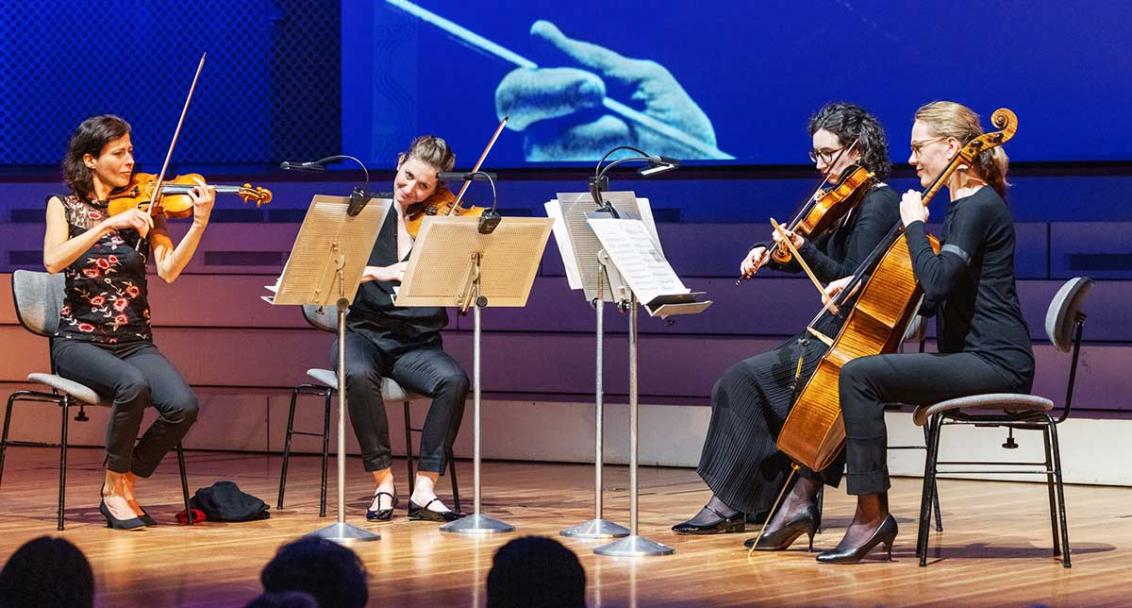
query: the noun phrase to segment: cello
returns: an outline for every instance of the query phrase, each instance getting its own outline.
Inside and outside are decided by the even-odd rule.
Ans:
[[[839,399],[839,373],[845,363],[859,357],[894,352],[902,339],[906,325],[913,315],[920,295],[902,224],[898,223],[862,263],[845,289],[821,310],[807,329],[812,331],[829,310],[849,310],[836,338],[796,397],[794,405],[780,432],[776,447],[795,461],[791,476],[802,466],[818,472],[831,464],[843,446],[845,435]],[[991,123],[1000,130],[981,135],[966,143],[942,172],[922,194],[922,204],[928,205],[954,172],[962,166],[971,166],[981,153],[1003,144],[1013,138],[1017,129],[1017,117],[1010,109],[1000,108],[991,115]],[[933,237],[929,237],[933,250],[938,253],[940,243]],[[850,307],[846,305],[850,298],[857,298]]]

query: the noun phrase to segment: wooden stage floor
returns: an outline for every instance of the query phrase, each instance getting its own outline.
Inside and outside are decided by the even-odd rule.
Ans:
[[[913,554],[920,480],[896,479],[891,497],[901,528],[892,563],[873,559],[854,566],[818,565],[800,542],[793,551],[747,555],[741,541],[755,533],[683,538],[670,533],[669,526],[698,509],[709,494],[692,469],[641,469],[641,533],[676,548],[672,556],[630,559],[593,556],[594,542],[559,538],[579,556],[588,576],[588,606],[919,606],[1128,605],[1127,581],[1132,568],[1132,488],[1067,487],[1073,568],[1066,571],[1052,555],[1044,485],[941,480],[945,533],[932,535],[930,567],[919,568]],[[185,526],[165,525],[139,532],[106,530],[97,509],[96,492],[101,474],[99,449],[74,449],[70,454],[66,537],[78,545],[93,563],[100,606],[241,606],[260,592],[258,573],[280,545],[333,521],[318,518],[318,457],[304,456],[292,459],[287,508],[263,522]],[[484,512],[517,526],[514,533],[479,539],[439,533],[435,524],[409,521],[401,509],[390,523],[367,525],[363,516],[371,489],[357,459],[348,461],[348,520],[381,532],[381,541],[354,545],[369,570],[371,606],[483,606],[484,582],[495,548],[520,535],[557,535],[560,529],[592,517],[592,466],[539,463],[486,463],[484,467]],[[21,543],[42,534],[55,534],[56,451],[44,449],[11,448],[0,494],[0,554],[5,560]],[[276,456],[205,453],[188,453],[191,488],[228,478],[275,506],[280,459]],[[152,516],[169,523],[181,505],[175,462],[171,457],[139,491]],[[833,547],[852,513],[852,501],[840,491],[832,491],[826,502],[827,530],[815,540],[816,547]],[[607,468],[606,517],[627,524],[627,468]],[[459,470],[470,509],[471,463],[461,460]],[[408,493],[402,478],[397,482],[403,497]]]

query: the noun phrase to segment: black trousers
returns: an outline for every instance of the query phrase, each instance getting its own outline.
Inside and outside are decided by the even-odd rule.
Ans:
[[[1020,382],[1010,374],[973,353],[914,353],[870,356],[852,360],[841,369],[839,391],[846,436],[847,492],[854,495],[884,493],[890,486],[887,465],[887,433],[884,416],[884,405],[891,403],[915,405],[928,405],[949,399],[983,393],[1004,392],[1029,393],[1032,377]]]
[[[407,390],[434,398],[422,428],[419,471],[442,472],[446,463],[446,448],[454,441],[461,422],[469,383],[468,377],[458,363],[437,344],[408,347],[387,337],[376,338],[348,329],[345,338],[345,357],[346,393],[351,422],[360,446],[365,470],[372,472],[390,467],[392,461],[387,414],[381,395],[381,382],[383,377],[391,378]],[[332,358],[336,370],[338,363],[338,348],[335,340]]]
[[[84,384],[112,402],[112,411],[107,430],[105,463],[109,470],[119,473],[133,472],[137,476],[145,478],[151,475],[165,455],[183,439],[197,418],[199,409],[198,399],[179,373],[151,342],[143,341],[109,345],[73,340],[53,340],[52,355],[58,375]],[[141,438],[137,440],[145,408],[151,405],[158,411],[158,417]]]

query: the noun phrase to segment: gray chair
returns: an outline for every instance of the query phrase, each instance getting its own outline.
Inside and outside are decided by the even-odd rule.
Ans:
[[[1068,382],[1061,414],[1055,419],[1050,412],[1056,407],[1053,401],[1036,395],[999,393],[967,396],[917,408],[914,414],[915,423],[925,427],[929,432],[928,455],[926,459],[917,547],[921,567],[926,565],[927,556],[929,505],[937,493],[936,482],[940,465],[962,466],[989,465],[998,468],[984,469],[948,469],[942,473],[996,473],[1045,475],[1048,494],[1054,556],[1061,556],[1064,568],[1071,567],[1061,461],[1056,427],[1070,415],[1080,349],[1086,316],[1082,309],[1084,301],[1092,286],[1092,280],[1086,277],[1076,277],[1063,284],[1050,303],[1046,316],[1045,329],[1051,343],[1058,351],[1071,353]],[[1009,436],[1002,447],[1009,449],[1017,447],[1013,434],[1015,430],[1039,430],[1043,433],[1045,458],[1042,462],[967,461],[938,461],[941,428],[951,425],[968,425],[982,427],[1007,427]]]
[[[277,509],[283,509],[285,489],[293,435],[317,436],[322,440],[321,462],[320,517],[326,516],[327,479],[332,398],[338,389],[338,378],[335,370],[314,368],[307,370],[308,376],[315,381],[293,387],[290,402],[277,504]],[[407,391],[392,379],[384,377],[381,388],[382,398],[385,403],[399,402],[403,404],[409,491],[413,491],[415,479],[411,433],[421,431],[411,425],[411,402],[426,397]],[[321,396],[323,400],[323,425],[321,433],[294,430],[295,409],[299,395]],[[302,310],[305,320],[315,328],[337,334],[337,308],[328,306],[322,309],[312,305],[303,305]],[[461,508],[454,458],[451,445],[446,445],[447,471],[450,475],[455,511],[461,513]]]
[[[89,387],[55,374],[55,363],[51,360],[51,373],[32,373],[27,376],[28,381],[50,387],[50,392],[23,390],[13,392],[8,399],[0,444],[0,482],[2,478],[6,449],[10,446],[55,447],[60,448],[57,530],[64,530],[64,518],[69,410],[73,407],[79,408],[74,420],[82,423],[90,419],[85,412],[85,406],[112,406],[109,402]],[[52,340],[57,328],[64,295],[64,278],[62,274],[16,270],[12,277],[13,298],[18,320],[26,330]],[[9,440],[14,404],[19,402],[50,403],[61,408],[61,422],[60,439],[59,444]],[[188,484],[182,445],[178,443],[176,449],[185,508],[192,524],[189,502]]]

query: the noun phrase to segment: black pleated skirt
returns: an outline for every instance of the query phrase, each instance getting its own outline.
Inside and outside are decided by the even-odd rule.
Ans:
[[[718,498],[734,509],[750,514],[769,511],[790,470],[791,460],[776,449],[776,441],[795,398],[795,379],[800,354],[804,354],[802,370],[798,383],[808,379],[827,349],[823,343],[811,338],[804,341],[793,339],[775,349],[736,363],[716,383],[712,392],[712,415],[697,471]],[[805,473],[831,485],[839,484],[843,467],[840,460],[820,474]]]

